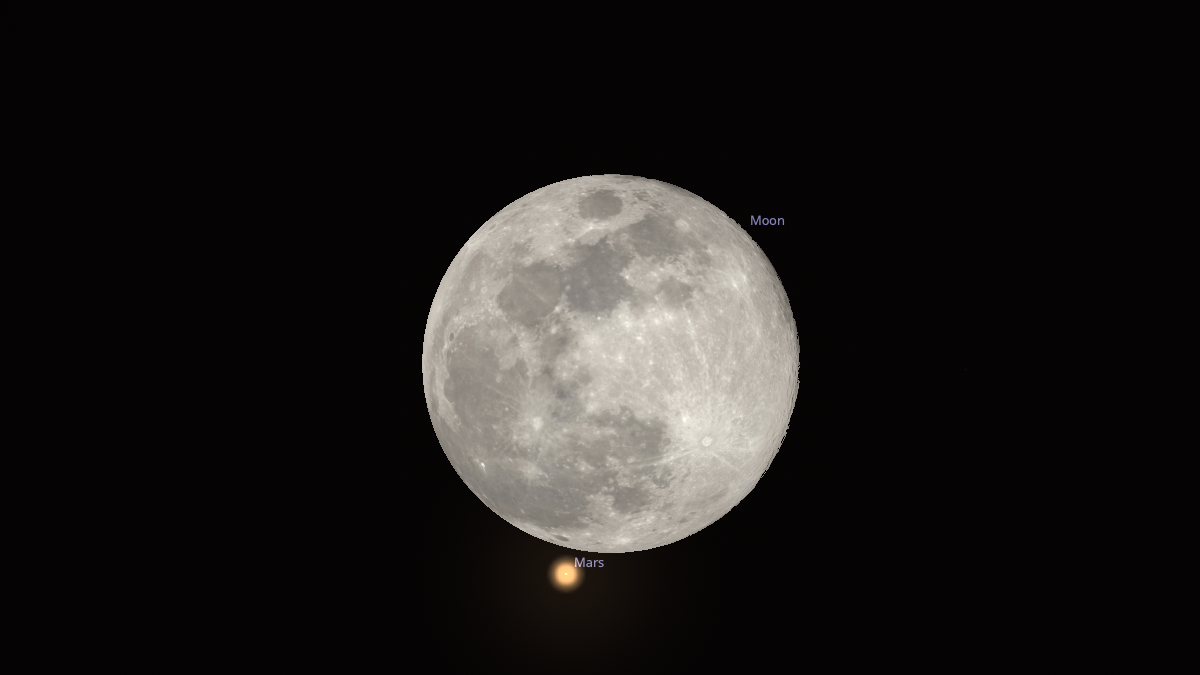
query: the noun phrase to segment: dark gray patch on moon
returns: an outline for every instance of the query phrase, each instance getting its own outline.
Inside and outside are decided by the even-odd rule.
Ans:
[[[612,489],[613,503],[613,508],[623,514],[631,514],[641,511],[652,502],[652,496],[648,490],[640,487],[631,487],[619,486]]]
[[[500,508],[498,510],[502,515],[528,522],[548,530],[576,529],[586,526],[590,502],[589,497],[597,492],[601,485],[595,477],[580,478],[576,473],[551,469],[545,482],[530,483],[512,472],[507,472],[497,477],[486,488]]]
[[[443,387],[443,394],[453,406],[462,423],[463,431],[470,439],[496,449],[497,439],[485,437],[487,430],[505,426],[511,418],[516,398],[525,387],[526,369],[524,360],[517,360],[512,368],[502,369],[495,348],[489,341],[483,327],[476,325],[460,330],[459,338],[450,349],[447,366],[448,376]]]
[[[690,299],[693,293],[693,288],[689,285],[680,281],[677,278],[671,277],[661,282],[656,292],[656,297],[665,305],[672,308],[677,308],[682,306],[686,301]]]
[[[623,204],[620,198],[610,190],[599,190],[586,195],[579,203],[579,213],[582,218],[596,220],[607,220],[620,214]]]
[[[621,301],[634,298],[634,290],[620,273],[632,260],[632,256],[613,247],[606,237],[594,244],[588,245],[577,244],[575,253],[580,257],[578,261],[564,271],[564,289],[571,308],[589,314],[606,315],[619,305]]]
[[[605,430],[605,436],[595,443],[587,451],[593,458],[598,451],[603,457],[611,457],[623,462],[649,462],[661,458],[665,450],[666,440],[666,424],[660,421],[639,419],[629,407],[621,406],[618,413],[604,412],[595,414],[591,418],[597,426]]]
[[[564,536],[558,535],[553,535],[555,539],[565,542],[569,542],[571,540],[570,539]]]
[[[675,225],[672,217],[656,212],[650,212],[643,219],[620,230],[620,234],[623,240],[628,242],[638,255],[654,259],[666,259],[683,255],[691,251],[703,252],[703,246],[692,237],[681,232]]]
[[[502,311],[512,320],[528,327],[536,326],[555,309],[562,294],[562,281],[560,271],[542,261],[531,265],[514,270],[511,281],[505,286],[497,297],[497,303]]]

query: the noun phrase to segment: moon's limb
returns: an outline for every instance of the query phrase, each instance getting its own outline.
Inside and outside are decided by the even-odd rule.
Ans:
[[[472,236],[451,265],[436,294],[427,325],[422,366],[431,419],[448,458],[473,492],[500,516],[534,536],[590,552],[640,551],[669,543],[696,532],[722,516],[750,492],[780,446],[795,401],[799,346],[786,295],[769,262],[749,237],[727,216],[690,193],[655,181],[612,176],[575,179],[535,191],[501,211]]]

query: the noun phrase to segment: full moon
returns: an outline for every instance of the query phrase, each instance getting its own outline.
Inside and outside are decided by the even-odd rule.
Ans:
[[[526,195],[500,211],[473,234],[450,264],[432,302],[423,342],[422,369],[426,400],[435,432],[448,459],[469,489],[496,514],[533,537],[585,552],[632,552],[666,545],[695,533],[721,518],[750,493],[780,448],[797,397],[799,358],[797,330],[785,291],[765,254],[732,219],[696,195],[663,182],[627,176],[593,176],[559,182]]]

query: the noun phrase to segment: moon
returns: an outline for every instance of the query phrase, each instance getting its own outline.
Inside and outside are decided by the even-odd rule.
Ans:
[[[666,545],[694,534],[722,517],[751,492],[781,446],[797,397],[799,358],[797,330],[786,294],[770,262],[746,232],[714,206],[686,190],[652,179],[607,175],[565,180],[525,195],[496,214],[473,234],[450,264],[432,302],[423,342],[422,375],[432,425],[448,460],[470,490],[496,514],[524,532],[548,542],[590,552],[632,552]]]

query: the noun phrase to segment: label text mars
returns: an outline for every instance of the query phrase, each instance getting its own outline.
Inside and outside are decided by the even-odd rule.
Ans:
[[[574,560],[576,567],[603,567],[604,560],[591,560],[576,558]]]

